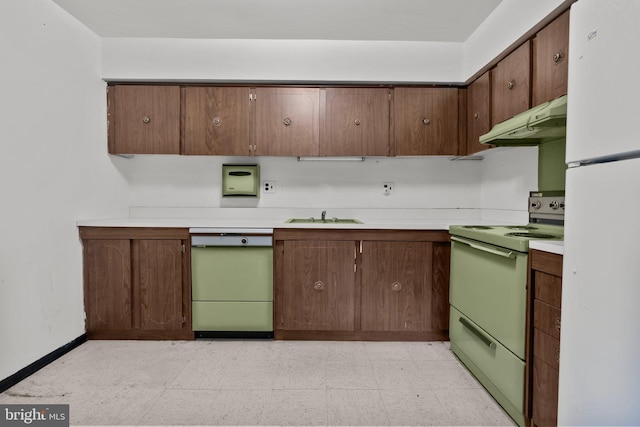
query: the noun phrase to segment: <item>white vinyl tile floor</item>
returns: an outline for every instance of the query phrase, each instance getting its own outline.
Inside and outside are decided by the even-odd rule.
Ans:
[[[0,395],[0,403],[50,404],[61,403],[70,404],[70,421],[72,425],[204,425],[295,425],[384,426],[388,425],[461,426],[515,426],[514,422],[451,353],[448,342],[361,342],[242,340],[198,340],[194,341],[88,341]]]

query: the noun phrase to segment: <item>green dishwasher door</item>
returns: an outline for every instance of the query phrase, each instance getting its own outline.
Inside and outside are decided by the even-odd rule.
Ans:
[[[257,332],[273,330],[273,302],[223,302],[201,301],[194,301],[192,307],[192,326],[194,331],[252,331]]]
[[[192,300],[197,301],[222,301],[269,302],[273,301],[273,252],[272,247],[253,246],[245,247],[192,247],[191,251],[192,273]]]
[[[524,360],[526,305],[527,254],[508,250],[490,245],[452,236],[450,284],[450,304],[467,316],[520,358]]]

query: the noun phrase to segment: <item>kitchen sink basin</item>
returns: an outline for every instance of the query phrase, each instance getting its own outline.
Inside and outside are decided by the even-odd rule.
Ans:
[[[286,223],[311,224],[317,223],[320,224],[362,224],[362,222],[356,219],[346,218],[327,218],[323,219],[310,217],[312,218],[292,218],[286,221]]]

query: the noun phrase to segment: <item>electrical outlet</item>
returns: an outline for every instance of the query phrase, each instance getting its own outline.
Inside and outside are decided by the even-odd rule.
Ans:
[[[276,193],[276,181],[263,181],[263,186],[262,184],[263,189],[263,193],[273,194]]]
[[[384,182],[382,183],[383,187],[383,194],[386,196],[388,196],[392,194],[394,187],[395,189],[395,184],[392,182]]]

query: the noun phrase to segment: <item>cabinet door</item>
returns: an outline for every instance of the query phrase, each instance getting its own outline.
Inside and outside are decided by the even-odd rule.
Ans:
[[[458,151],[458,89],[454,88],[394,88],[394,121],[395,155],[401,156],[424,155],[456,155]]]
[[[254,107],[253,150],[253,155],[270,156],[319,156],[319,96],[320,90],[316,88],[263,87],[255,89]]]
[[[88,332],[100,330],[124,330],[132,328],[132,301],[131,250],[130,239],[106,239],[104,240],[84,240],[85,295],[86,327]]]
[[[531,53],[530,42],[527,41],[498,63],[492,74],[492,125],[502,122],[530,108],[531,76]]]
[[[569,16],[569,10],[567,10],[538,33],[534,40],[533,105],[537,105],[551,100],[567,93],[568,73]]]
[[[284,241],[283,266],[283,314],[284,329],[296,330],[354,331],[355,275],[355,241]]]
[[[191,155],[221,155],[238,156],[249,155],[249,99],[250,89],[246,87],[185,87],[184,92],[185,123],[184,134],[184,154]]]
[[[110,131],[109,152],[113,154],[180,154],[180,86],[116,85],[109,88],[109,125]]]
[[[432,258],[432,242],[401,242],[363,241],[362,245],[361,282],[361,327],[363,331],[422,331],[430,329],[432,276],[431,272]]]
[[[175,330],[182,329],[183,324],[182,295],[183,276],[182,265],[182,240],[133,240],[136,263],[136,276],[139,288],[140,320],[140,329],[147,330]]]
[[[433,249],[431,308],[431,329],[435,331],[445,331],[449,330],[450,307],[449,300],[449,287],[450,275],[451,253],[451,242],[433,242]]]
[[[490,145],[480,144],[479,139],[480,136],[490,131],[491,127],[491,71],[487,71],[470,85],[467,90],[467,149],[466,154],[470,155],[491,147]]]
[[[320,147],[320,156],[389,156],[389,148],[390,90],[385,88],[326,88],[325,93],[325,112],[324,131]]]

